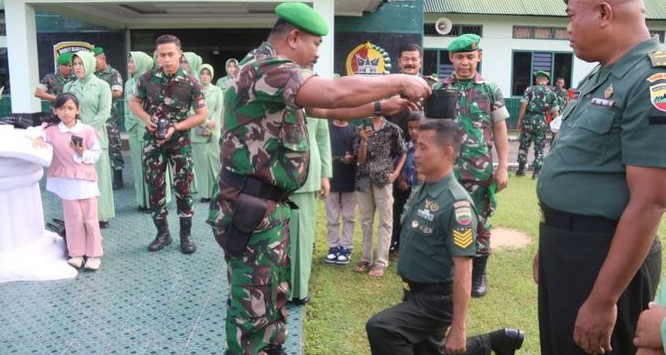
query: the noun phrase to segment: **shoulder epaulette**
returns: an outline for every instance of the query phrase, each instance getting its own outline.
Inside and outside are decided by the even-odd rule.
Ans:
[[[653,67],[666,67],[666,51],[657,50],[650,53],[648,55],[650,58]]]

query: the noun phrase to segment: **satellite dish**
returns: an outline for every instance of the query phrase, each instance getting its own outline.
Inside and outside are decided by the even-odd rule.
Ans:
[[[453,24],[452,23],[450,19],[443,17],[438,19],[435,23],[435,31],[441,35],[445,35],[449,33],[452,29]]]

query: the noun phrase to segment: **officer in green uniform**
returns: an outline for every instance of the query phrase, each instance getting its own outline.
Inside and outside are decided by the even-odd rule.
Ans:
[[[579,84],[576,96],[564,111],[561,128],[545,161],[537,187],[537,194],[542,210],[539,238],[539,250],[535,258],[535,278],[538,282],[540,344],[542,354],[635,354],[636,350],[632,342],[639,314],[654,297],[661,270],[661,246],[656,235],[666,204],[666,53],[659,49],[658,37],[651,38],[645,23],[644,5],[642,0],[615,0],[593,4],[586,0],[569,0],[567,9],[572,48],[579,59],[600,63]]]
[[[118,107],[118,100],[123,97],[123,80],[118,70],[108,65],[103,47],[96,47],[92,49],[95,55],[96,61],[95,75],[109,84],[112,92],[112,102],[111,117],[107,123],[107,133],[109,141],[109,152],[113,174],[113,189],[116,190],[123,187],[122,171],[124,166],[124,161],[122,157],[122,152],[120,132],[120,115]]]
[[[415,103],[431,93],[424,79],[413,76],[397,74],[374,77],[351,76],[334,80],[320,77],[308,68],[316,62],[322,37],[328,33],[328,26],[317,12],[304,3],[285,3],[275,7],[278,18],[266,41],[244,58],[225,95],[225,107],[222,136],[220,140],[222,168],[208,218],[217,241],[225,251],[230,287],[226,326],[227,354],[282,354],[286,333],[286,302],[290,285],[289,226],[291,208],[287,201],[292,192],[301,187],[306,178],[309,160],[309,150],[304,107],[310,117],[349,119],[372,115],[376,108],[383,113],[393,114],[408,106],[416,107]]]
[[[44,100],[53,101],[59,94],[63,93],[63,89],[66,84],[75,80],[76,76],[72,74],[71,61],[72,52],[66,52],[58,56],[56,60],[58,67],[57,71],[54,73],[48,74],[44,76],[35,90],[34,96]]]
[[[194,212],[191,186],[193,178],[190,130],[204,122],[208,112],[201,85],[198,80],[181,69],[180,60],[182,54],[180,40],[172,35],[162,35],[155,40],[160,67],[139,76],[135,90],[130,102],[130,108],[135,115],[145,123],[147,132],[144,136],[143,161],[145,169],[145,180],[149,190],[149,197],[153,221],[158,231],[156,237],[148,246],[148,251],[159,251],[172,242],[167,221],[166,194],[167,164],[171,164],[180,225],[180,241],[182,253],[189,254],[196,252],[196,247],[191,237],[192,216]],[[165,131],[165,137],[157,137],[161,130]],[[190,108],[194,108],[194,114],[189,116]]]
[[[445,353],[490,354],[491,350],[500,355],[512,354],[523,344],[524,332],[512,329],[503,329],[466,339],[465,320],[471,289],[471,272],[472,258],[476,253],[476,236],[477,214],[471,197],[452,172],[461,148],[461,131],[457,123],[449,120],[430,120],[421,124],[414,154],[416,169],[424,178],[424,183],[415,187],[406,205],[402,220],[401,239],[397,271],[403,280],[404,296],[402,303],[376,314],[367,322],[366,329],[371,349],[373,355],[440,354],[443,346]]]
[[[495,213],[497,203],[494,194],[504,189],[508,183],[508,137],[506,120],[509,116],[501,91],[496,84],[485,79],[477,72],[477,67],[483,56],[479,45],[481,38],[474,34],[464,34],[454,39],[448,46],[449,56],[454,68],[454,73],[434,85],[433,89],[445,88],[454,89],[458,92],[457,112],[456,120],[463,130],[463,142],[461,155],[454,170],[458,180],[470,194],[479,213],[479,222],[477,228],[477,254],[473,260],[472,289],[472,297],[483,297],[487,292],[486,266],[491,252],[490,246],[491,230],[490,217]],[[498,167],[494,170],[493,161],[493,145],[497,153]]]
[[[550,78],[550,74],[544,71],[540,70],[536,72],[536,85],[527,88],[521,100],[521,105],[517,123],[517,127],[520,132],[519,143],[518,163],[519,165],[516,176],[524,176],[528,150],[534,140],[534,148],[533,179],[537,179],[542,165],[546,140],[546,134],[549,130],[549,120],[545,117],[548,115],[553,118],[558,115],[559,106],[558,105],[559,99],[551,87],[547,86]]]

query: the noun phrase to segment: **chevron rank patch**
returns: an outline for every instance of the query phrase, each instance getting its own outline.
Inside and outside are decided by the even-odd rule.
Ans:
[[[463,249],[465,249],[472,245],[473,241],[473,233],[472,228],[468,227],[466,228],[457,228],[453,230],[453,242],[456,247]]]

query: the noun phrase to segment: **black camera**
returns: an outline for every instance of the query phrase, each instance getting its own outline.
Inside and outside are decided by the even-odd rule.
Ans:
[[[165,139],[167,135],[167,133],[169,126],[169,120],[163,117],[159,117],[155,120],[154,124],[155,123],[157,127],[155,131],[155,137],[158,139]]]

